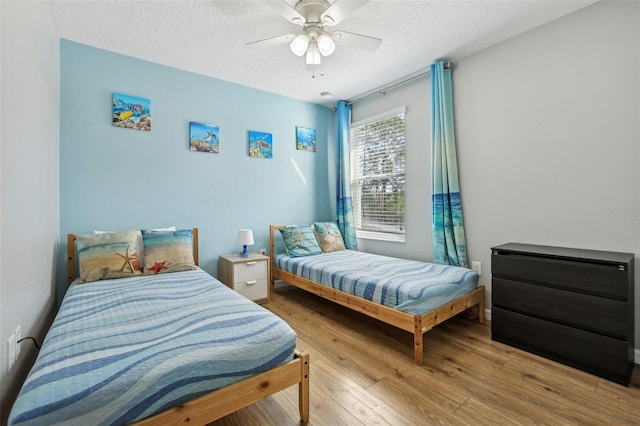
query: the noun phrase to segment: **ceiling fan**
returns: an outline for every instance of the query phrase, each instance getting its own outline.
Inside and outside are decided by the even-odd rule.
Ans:
[[[324,28],[334,26],[368,2],[368,0],[336,0],[332,4],[325,0],[300,0],[292,7],[284,0],[263,0],[263,2],[289,21],[303,27],[302,32],[298,34],[288,34],[247,43],[247,46],[272,46],[288,43],[292,52],[298,56],[306,55],[307,70],[313,70],[320,65],[323,57],[329,56],[335,51],[336,43],[357,49],[373,52],[378,48],[383,40],[377,38],[343,31],[329,32]]]

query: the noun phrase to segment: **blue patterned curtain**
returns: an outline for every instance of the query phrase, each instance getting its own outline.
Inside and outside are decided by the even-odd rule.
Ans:
[[[444,61],[438,61],[430,67],[431,83],[431,104],[432,110],[431,127],[432,193],[432,220],[434,259],[436,263],[449,264],[457,266],[468,267],[464,230],[462,206],[459,187],[453,113],[451,69],[445,69]]]
[[[351,106],[344,101],[340,101],[337,106],[337,195],[337,221],[345,243],[345,248],[355,250],[357,249],[357,243],[354,223],[350,182],[349,143],[349,133]]]

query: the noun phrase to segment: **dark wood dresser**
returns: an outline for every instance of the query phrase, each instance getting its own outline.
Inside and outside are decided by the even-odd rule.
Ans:
[[[633,254],[511,243],[492,247],[491,265],[492,273],[492,304],[491,321],[492,339],[539,355],[628,386],[634,363],[634,285]]]

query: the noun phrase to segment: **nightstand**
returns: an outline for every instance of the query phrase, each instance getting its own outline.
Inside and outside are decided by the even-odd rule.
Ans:
[[[270,301],[269,274],[268,262],[270,257],[261,254],[253,253],[249,253],[249,257],[243,258],[238,254],[233,254],[221,255],[219,259],[219,270],[220,280],[232,289],[258,304]]]

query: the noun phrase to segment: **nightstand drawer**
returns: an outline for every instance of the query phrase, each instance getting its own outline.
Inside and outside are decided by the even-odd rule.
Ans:
[[[249,261],[242,263],[236,263],[234,266],[234,283],[239,283],[264,279],[265,281],[267,278],[267,261],[261,260],[254,261]]]
[[[235,291],[251,300],[256,300],[267,299],[267,292],[268,287],[266,277],[265,279],[255,280],[251,280],[243,282],[237,282],[234,286]]]

